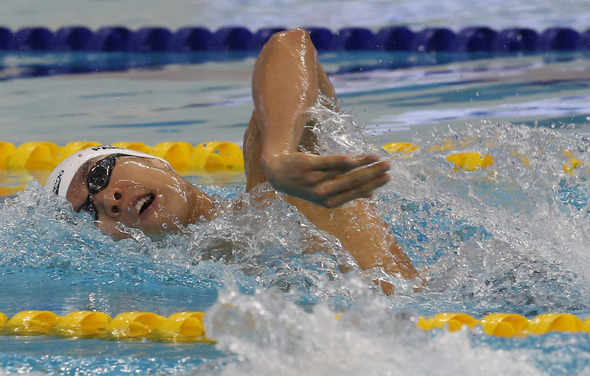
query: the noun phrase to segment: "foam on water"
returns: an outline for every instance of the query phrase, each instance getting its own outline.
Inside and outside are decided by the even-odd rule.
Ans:
[[[426,333],[416,331],[415,322],[410,316],[392,314],[389,303],[385,298],[370,293],[364,285],[351,282],[347,287],[359,293],[354,307],[335,317],[335,312],[324,304],[318,304],[308,311],[288,301],[275,291],[259,291],[253,296],[242,295],[234,288],[230,288],[222,293],[213,308],[209,310],[206,324],[213,336],[219,340],[218,347],[235,354],[234,361],[223,367],[210,364],[202,368],[220,375],[324,375],[329,374],[352,375],[431,375],[434,371],[438,375],[472,374],[487,375],[507,374],[516,375],[536,375],[541,373],[528,363],[529,357],[525,351],[494,350],[486,346],[473,346],[468,331],[452,334],[446,332]]]
[[[407,226],[399,237],[402,242],[413,239],[412,251],[428,264],[437,259],[436,263],[426,267],[434,278],[431,289],[438,285],[444,291],[454,291],[446,298],[452,301],[455,293],[471,298],[460,305],[463,310],[495,310],[510,307],[529,315],[539,311],[587,309],[588,302],[584,287],[586,281],[585,270],[587,266],[588,223],[586,195],[587,189],[587,171],[583,168],[574,171],[576,176],[569,176],[562,167],[570,161],[569,152],[581,161],[587,157],[589,142],[581,137],[569,138],[546,129],[536,129],[498,124],[484,124],[460,134],[450,131],[434,135],[432,141],[420,140],[422,147],[413,158],[401,159],[397,164],[388,201],[394,201],[397,195],[402,210],[396,213],[401,227]],[[444,157],[459,151],[474,151],[492,155],[495,163],[490,169],[472,172],[456,171]],[[451,150],[431,151],[444,144],[450,145]]]
[[[237,354],[238,364],[221,367],[220,374],[325,373],[330,370],[345,374],[433,374],[460,374],[469,372],[483,374],[541,374],[530,367],[536,365],[552,374],[567,374],[589,369],[582,360],[589,343],[584,335],[567,338],[556,334],[545,337],[499,344],[483,340],[481,330],[474,335],[439,333],[432,336],[418,334],[413,327],[416,313],[430,314],[442,311],[462,311],[482,315],[489,312],[510,311],[530,316],[544,312],[578,312],[583,316],[588,309],[586,247],[588,243],[587,170],[579,167],[572,175],[564,168],[573,158],[586,160],[590,143],[584,137],[568,137],[548,129],[535,129],[507,124],[484,124],[459,132],[450,129],[433,132],[431,139],[414,140],[423,147],[409,156],[393,159],[392,183],[381,192],[378,205],[392,224],[403,247],[421,269],[429,284],[423,292],[414,294],[407,289],[388,300],[369,291],[368,287],[354,278],[348,279],[346,288],[353,300],[340,321],[333,318],[340,308],[320,303],[307,311],[293,304],[282,295],[265,290],[248,297],[231,287],[221,295],[209,313],[208,326],[220,341],[220,348]],[[495,162],[491,169],[471,172],[454,169],[445,158],[450,152],[475,151],[492,155]],[[342,124],[350,126],[350,135],[359,131],[347,116],[338,120],[339,133],[332,132],[326,123],[323,146],[328,151],[341,151]],[[565,359],[554,356],[556,350],[567,342],[574,349]],[[360,145],[358,150],[372,149],[369,145]],[[425,358],[433,360],[426,365],[420,361]],[[539,352],[530,351],[535,347],[544,349]]]
[[[428,283],[423,291],[414,293],[413,284],[374,271],[361,272],[335,239],[318,231],[288,205],[275,200],[258,203],[239,193],[243,185],[205,187],[208,192],[228,199],[226,213],[210,223],[200,223],[155,243],[137,232],[134,239],[116,242],[100,233],[85,214],[73,214],[68,204],[46,193],[36,181],[15,199],[0,205],[0,311],[9,315],[25,309],[48,309],[60,314],[83,309],[103,311],[113,315],[123,311],[142,310],[166,315],[180,310],[206,310],[208,334],[219,341],[216,350],[211,345],[139,343],[5,337],[0,342],[0,373],[77,375],[162,374],[242,375],[291,374],[395,375],[399,374],[556,375],[589,374],[590,335],[555,333],[537,337],[502,339],[488,337],[478,329],[472,332],[420,331],[415,328],[416,316],[445,311],[463,311],[474,315],[502,311],[532,315],[549,311],[572,312],[584,317],[589,313],[588,280],[588,139],[551,131],[495,122],[435,130],[410,139],[421,147],[407,156],[393,158],[392,181],[374,197],[379,209]],[[80,22],[92,28],[120,22],[128,27],[201,25],[214,28],[233,23],[249,27],[320,25],[332,28],[405,24],[417,30],[430,26],[464,27],[482,23],[493,28],[570,26],[582,31],[588,27],[590,3],[571,0],[565,2],[496,0],[490,2],[422,0],[386,1],[295,1],[291,0],[229,1],[178,0],[172,8],[168,3],[146,0],[139,9],[135,1],[6,0],[4,25],[14,29],[35,24],[56,28]],[[466,123],[482,117],[527,122],[563,115],[564,122],[587,115],[587,82],[580,78],[588,68],[585,60],[573,67],[561,64],[563,70],[578,76],[580,89],[539,98],[522,85],[496,87],[489,82],[515,73],[497,60],[480,62],[472,69],[453,71],[453,65],[434,70],[375,71],[364,80],[332,77],[340,94],[361,96],[379,91],[410,90],[411,96],[394,102],[389,96],[358,100],[358,107],[369,107],[369,120],[393,128],[412,129],[416,124]],[[67,126],[71,139],[92,138],[96,131],[122,126],[118,116],[133,123],[169,121],[190,124],[192,133],[200,119],[180,110],[194,102],[209,104],[212,90],[205,90],[206,100],[192,99],[198,89],[178,87],[159,81],[158,87],[172,87],[159,96],[150,95],[153,84],[122,80],[125,90],[103,77],[4,81],[11,89],[3,102],[28,113],[4,108],[7,125],[14,116],[23,135],[12,134],[13,141],[28,141],[31,132],[49,140],[51,125]],[[376,151],[353,118],[317,109],[324,131],[318,134],[325,153]],[[445,157],[459,151],[475,151],[493,155],[494,165],[485,171],[456,171]],[[396,282],[396,296],[384,297],[368,281],[376,276]],[[103,132],[114,141],[139,136],[136,128],[117,128],[116,132]],[[247,83],[230,102],[225,96],[214,104],[249,102]],[[215,118],[234,138],[238,121],[225,112],[224,120]],[[155,132],[151,142],[182,135],[178,127]],[[454,103],[478,99],[480,94],[493,96],[481,106],[463,108]],[[562,167],[571,161],[570,153],[585,163],[570,175]],[[551,86],[539,83],[539,93],[558,88],[569,79],[557,77]],[[309,239],[322,244],[323,253],[307,253]],[[156,104],[138,116],[138,103]],[[544,73],[522,81],[533,82],[536,90],[538,77],[553,77]],[[576,130],[588,126],[588,118],[578,121]],[[177,104],[178,92],[192,94]],[[234,117],[247,119],[251,107]],[[96,87],[102,82],[105,88],[97,94]],[[92,98],[92,107],[80,102]],[[63,97],[71,106],[64,111]],[[339,265],[351,270],[341,274]],[[31,63],[43,63],[37,55]]]
[[[569,173],[564,164],[588,159],[590,143],[585,137],[566,136],[553,130],[483,122],[458,132],[449,127],[412,140],[421,148],[405,155],[383,157],[392,159],[392,181],[375,196],[376,205],[428,283],[422,292],[414,292],[415,281],[402,281],[378,270],[361,271],[336,240],[316,229],[292,207],[282,201],[264,198],[269,187],[262,187],[251,195],[241,193],[242,185],[202,187],[217,198],[225,213],[210,222],[201,222],[156,242],[136,232],[133,239],[116,242],[97,231],[86,214],[74,214],[67,203],[51,195],[35,181],[22,193],[0,206],[0,273],[15,282],[0,293],[1,310],[10,315],[24,308],[51,309],[61,314],[74,310],[95,309],[112,314],[136,309],[166,314],[183,310],[206,310],[206,327],[221,353],[181,365],[180,360],[158,359],[151,363],[125,363],[131,368],[144,372],[165,367],[182,372],[197,368],[197,374],[361,374],[541,374],[548,354],[569,338],[574,357],[588,352],[586,336],[559,336],[504,342],[489,340],[480,331],[453,333],[442,331],[424,333],[414,328],[418,316],[454,310],[477,315],[501,311],[520,313],[529,316],[548,311],[584,312],[588,310],[586,246],[588,242],[588,173],[585,164]],[[351,116],[338,114],[320,105],[313,114],[323,125],[316,129],[322,153],[376,152],[371,139]],[[456,169],[445,159],[450,153],[473,151],[492,155],[495,164],[488,169],[468,172]],[[396,284],[396,296],[384,297],[369,281],[378,277]],[[571,365],[563,363],[551,374],[562,374],[589,369],[584,361]],[[67,354],[68,362],[92,362],[92,352]],[[31,365],[33,371],[46,364],[42,359],[17,356],[19,362]],[[322,252],[310,252],[310,242],[321,245]]]

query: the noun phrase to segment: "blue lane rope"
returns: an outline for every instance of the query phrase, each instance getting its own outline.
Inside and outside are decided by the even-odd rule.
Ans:
[[[318,51],[403,51],[426,52],[507,52],[534,51],[567,51],[590,50],[590,29],[580,32],[570,28],[559,27],[549,28],[541,32],[526,28],[510,28],[497,31],[487,27],[469,27],[456,32],[446,28],[431,28],[415,31],[403,26],[383,27],[375,32],[362,27],[346,28],[335,31],[326,28],[316,27],[307,28]],[[240,51],[258,51],[272,34],[285,28],[264,28],[253,32],[245,27],[224,27],[214,31],[203,27],[184,27],[174,31],[161,27],[145,27],[134,31],[124,27],[103,27],[93,31],[83,26],[67,26],[54,31],[44,27],[25,27],[13,32],[10,28],[0,27],[0,51],[80,51],[146,53],[153,52]]]

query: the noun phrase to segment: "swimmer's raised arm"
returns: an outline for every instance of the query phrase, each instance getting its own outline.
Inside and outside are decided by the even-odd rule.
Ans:
[[[370,196],[373,190],[385,184],[389,179],[389,163],[374,155],[346,156],[342,155],[324,156],[301,152],[300,146],[307,150],[315,150],[317,140],[315,135],[307,125],[313,125],[310,111],[318,102],[320,95],[330,97],[336,107],[336,96],[333,88],[318,60],[317,52],[305,30],[296,29],[275,34],[263,48],[254,68],[253,83],[254,112],[244,136],[244,154],[246,165],[247,191],[267,181],[276,189],[288,195],[284,199],[292,204],[318,228],[338,238],[343,246],[355,259],[363,270],[381,266],[387,274],[411,278],[417,277],[417,273],[407,256],[399,249],[393,235],[370,201],[361,199]],[[389,293],[394,291],[390,284],[377,282]]]
[[[253,76],[253,95],[255,108],[251,125],[256,122],[258,135],[262,143],[259,152],[262,171],[261,172],[275,189],[324,207],[333,208],[355,199],[370,196],[373,190],[385,184],[389,179],[389,162],[380,161],[377,155],[346,156],[342,155],[322,156],[299,152],[299,145],[312,145],[314,136],[310,131],[304,131],[304,127],[310,122],[310,108],[317,104],[320,93],[331,98],[336,106],[336,97],[333,87],[318,60],[317,52],[305,30],[300,28],[275,34],[263,48],[255,65]],[[253,130],[249,129],[246,135],[245,146]]]

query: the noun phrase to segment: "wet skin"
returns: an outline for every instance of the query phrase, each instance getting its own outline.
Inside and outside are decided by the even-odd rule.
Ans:
[[[244,155],[246,166],[248,191],[267,180],[276,189],[287,194],[286,199],[319,228],[337,237],[345,248],[355,259],[363,270],[381,266],[387,273],[405,278],[417,277],[418,273],[404,252],[400,250],[391,231],[378,214],[369,199],[374,190],[389,182],[389,162],[381,160],[378,155],[359,155],[355,156],[335,155],[324,156],[300,152],[301,147],[307,150],[315,150],[317,140],[311,129],[313,125],[310,109],[318,103],[320,96],[331,99],[332,107],[337,107],[337,98],[332,85],[318,60],[317,52],[305,30],[295,29],[273,35],[263,48],[255,65],[252,84],[254,111],[244,137]],[[393,285],[381,285],[386,292],[393,292]]]
[[[129,236],[119,230],[120,225],[141,229],[146,235],[157,236],[167,232],[178,230],[179,226],[186,226],[191,223],[195,223],[199,218],[212,219],[215,214],[213,200],[183,178],[167,164],[157,159],[129,156],[121,156],[117,160],[111,174],[111,179],[104,189],[90,197],[97,210],[97,228],[119,240]],[[87,177],[89,170],[103,157],[98,157],[86,163],[76,174],[67,194],[67,198],[72,204],[75,210],[79,211],[89,196]]]
[[[308,126],[312,124],[309,110],[317,103],[320,95],[332,99],[335,108],[337,101],[333,87],[318,61],[317,53],[307,33],[301,28],[275,34],[263,48],[254,68],[253,85],[254,110],[244,137],[244,156],[247,178],[246,191],[251,190],[263,183],[268,182],[313,223],[319,228],[337,237],[345,248],[356,260],[362,269],[381,267],[388,273],[412,279],[418,275],[407,256],[400,250],[392,233],[368,199],[374,190],[389,182],[389,161],[380,161],[377,155],[346,156],[342,155],[323,156],[300,152],[301,145],[307,150],[313,150],[317,140]],[[210,219],[216,215],[213,200],[181,177],[165,163],[156,159],[133,157],[121,157],[115,164],[109,184],[105,189],[90,197],[98,209],[98,228],[118,238],[128,236],[117,229],[117,222],[129,227],[139,228],[149,235],[159,235],[197,221],[201,218]],[[80,169],[66,196],[76,209],[82,207],[88,196],[86,177],[96,159]],[[155,199],[144,212],[137,209],[137,203],[149,195]],[[392,285],[382,285],[386,292],[393,292]]]

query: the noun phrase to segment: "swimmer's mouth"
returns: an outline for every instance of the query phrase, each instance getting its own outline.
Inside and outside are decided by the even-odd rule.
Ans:
[[[155,196],[151,193],[146,196],[142,198],[136,203],[135,208],[138,212],[140,215],[154,202],[155,198]]]

